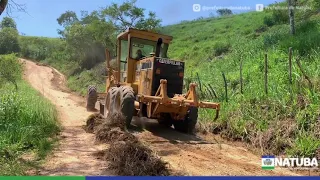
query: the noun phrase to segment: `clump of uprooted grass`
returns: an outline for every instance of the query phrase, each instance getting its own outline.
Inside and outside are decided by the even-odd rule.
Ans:
[[[94,132],[96,136],[96,140],[101,142],[110,143],[110,147],[106,150],[105,157],[109,162],[109,168],[115,171],[118,175],[131,176],[165,176],[170,175],[170,171],[167,163],[163,161],[147,146],[138,140],[138,138],[133,135],[126,130],[125,122],[125,118],[119,113],[109,115],[104,120],[101,116],[96,114],[89,117],[87,121],[87,129],[92,132]]]
[[[168,164],[157,157],[155,153],[149,148],[142,143],[138,141],[118,141],[113,143],[112,143],[109,149],[106,157],[110,162],[110,168],[115,170],[119,175],[134,176],[167,176],[171,174],[168,168]]]
[[[249,139],[252,144],[256,147],[260,148],[261,152],[277,154],[283,153],[285,149],[290,147],[293,146],[296,128],[297,128],[297,124],[292,119],[288,119],[282,121],[274,122],[270,128],[265,131],[251,132],[249,136]]]

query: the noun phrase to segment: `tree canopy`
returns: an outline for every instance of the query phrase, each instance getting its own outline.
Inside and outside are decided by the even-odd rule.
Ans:
[[[10,28],[17,29],[15,21],[11,18],[9,17],[4,17],[2,21],[1,20],[0,28],[7,28],[5,27]]]
[[[223,16],[232,15],[233,14],[232,10],[225,8],[227,9],[221,9],[217,10],[217,12],[219,16]]]
[[[20,49],[19,44],[18,38],[19,36],[18,32],[16,28],[16,24],[15,22],[12,18],[6,17],[1,21],[0,26],[1,24],[0,35],[0,54],[7,54],[12,53],[19,52]]]
[[[145,9],[135,6],[136,0],[129,1],[126,1],[121,4],[112,3],[111,5],[96,11],[89,13],[82,10],[80,15],[73,11],[67,11],[60,15],[56,22],[64,28],[57,31],[66,42],[68,51],[70,52],[73,59],[77,60],[81,68],[90,69],[96,64],[105,61],[105,48],[108,48],[110,51],[115,53],[115,47],[116,37],[118,33],[125,30],[130,27],[147,30],[154,30],[160,26],[161,19],[157,19],[155,12],[149,12],[145,16]]]
[[[156,18],[156,14],[153,12],[149,12],[147,18],[144,13],[145,9],[137,7],[135,4],[137,0],[132,0],[130,1],[125,1],[123,4],[119,5],[115,3],[113,3],[102,10],[101,13],[105,18],[109,18],[114,24],[116,27],[118,31],[123,31],[130,27],[133,27],[141,29],[149,30],[153,30],[158,27],[160,26],[161,20]]]

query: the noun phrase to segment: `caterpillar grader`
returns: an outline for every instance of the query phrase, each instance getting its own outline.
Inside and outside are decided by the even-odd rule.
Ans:
[[[146,117],[152,119],[157,119],[159,123],[170,127],[173,125],[176,130],[187,133],[193,133],[197,122],[198,114],[198,108],[207,108],[216,110],[216,119],[218,118],[220,107],[220,103],[205,102],[199,101],[196,91],[196,83],[191,83],[186,93],[182,95],[184,84],[183,85],[185,62],[169,59],[167,56],[169,45],[173,38],[170,36],[147,31],[130,28],[117,36],[117,50],[116,67],[112,69],[110,63],[111,59],[110,52],[106,49],[107,72],[106,83],[106,93],[97,93],[97,97],[100,105],[100,112],[104,117],[108,113],[121,112],[126,119],[126,126],[130,126],[133,116]]]

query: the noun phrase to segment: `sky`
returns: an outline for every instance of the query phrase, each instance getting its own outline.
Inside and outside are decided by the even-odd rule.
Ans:
[[[15,0],[13,1],[19,4],[25,4],[27,13],[17,12],[13,11],[11,15],[14,19],[16,21],[19,32],[28,35],[35,36],[58,37],[57,29],[61,29],[56,20],[61,14],[68,10],[75,11],[78,15],[82,11],[86,11],[90,12],[94,10],[98,10],[109,5],[113,2],[117,3],[121,3],[125,0]],[[232,9],[234,13],[242,13],[248,11],[249,6],[251,11],[256,11],[256,4],[268,5],[275,2],[275,0],[137,0],[136,6],[146,9],[146,12],[151,11],[155,12],[158,18],[162,19],[162,25],[168,25],[178,23],[184,20],[192,20],[201,17],[207,17],[211,14],[215,14],[216,12],[215,8],[224,7],[234,8],[232,7],[242,8],[242,10]],[[0,21],[6,15],[5,13],[0,17]],[[199,4],[201,8],[199,9]]]

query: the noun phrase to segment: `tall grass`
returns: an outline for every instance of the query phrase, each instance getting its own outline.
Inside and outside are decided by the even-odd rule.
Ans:
[[[16,91],[13,85],[6,84],[3,88],[0,89],[0,168],[0,175],[22,175],[31,167],[36,164],[34,160],[38,160],[44,158],[46,154],[50,151],[55,140],[54,136],[59,130],[57,123],[56,112],[54,106],[26,83],[21,80],[18,84],[18,90]],[[31,161],[21,159],[26,153],[34,156]]]
[[[259,13],[253,12],[223,18],[210,18],[173,25],[163,28],[163,32],[167,32],[175,38],[169,49],[169,58],[186,61],[186,78],[188,82],[199,82],[196,73],[200,74],[201,84],[210,85],[214,88],[218,98],[213,98],[209,93],[201,95],[202,99],[222,103],[220,117],[217,121],[213,121],[214,111],[201,109],[199,116],[200,121],[210,124],[207,128],[210,132],[219,133],[224,137],[235,140],[241,140],[261,149],[261,153],[280,154],[284,153],[294,156],[315,156],[316,151],[320,146],[320,113],[319,54],[320,43],[319,38],[320,23],[319,15],[303,21],[297,21],[297,34],[293,36],[289,34],[289,26],[283,21],[272,23],[266,22],[265,17],[270,17],[270,12]],[[290,85],[288,77],[288,50],[290,46],[294,49],[293,68],[293,84]],[[264,92],[264,56],[267,52],[269,61],[268,68],[269,73],[268,94]],[[301,62],[303,67],[314,84],[314,88],[310,89],[307,82],[295,62],[298,58]],[[225,102],[225,95],[222,71],[226,74],[227,80],[229,101]],[[244,93],[240,93],[240,61],[243,61],[243,75]],[[274,14],[272,18],[278,18]]]

